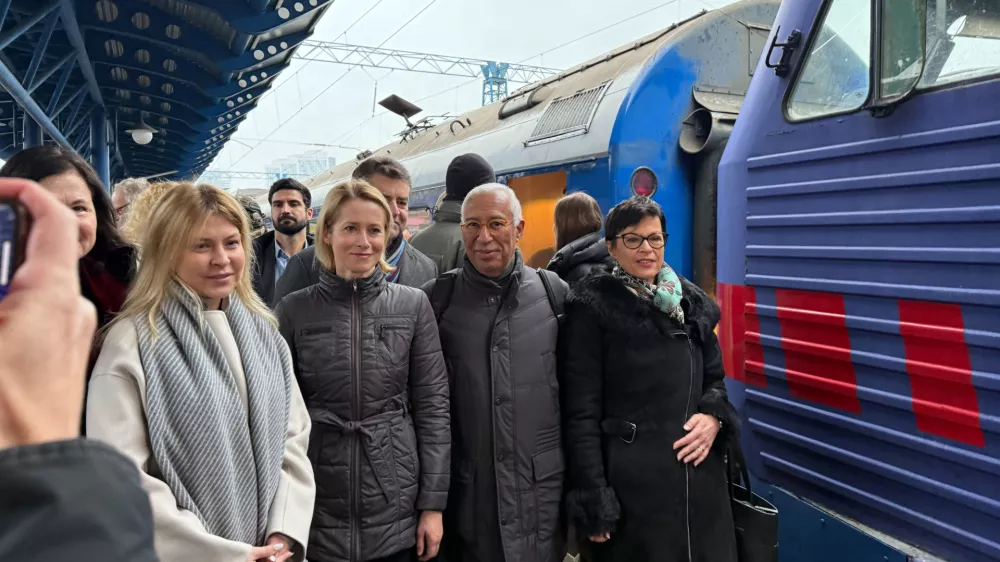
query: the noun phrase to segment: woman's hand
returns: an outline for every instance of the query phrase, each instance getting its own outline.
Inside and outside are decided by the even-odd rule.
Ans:
[[[266,546],[258,547],[253,547],[248,558],[248,562],[284,562],[291,558],[294,554],[290,548],[291,540],[287,537],[279,533],[274,533],[268,538]]]
[[[439,511],[423,511],[420,516],[417,530],[416,545],[416,550],[419,560],[422,562],[429,560],[437,556],[443,536],[443,526],[442,513]]]
[[[589,536],[589,541],[597,543],[603,543],[610,540],[611,536],[610,532],[601,533]]]
[[[720,421],[713,416],[699,413],[692,416],[683,427],[690,433],[674,443],[673,450],[680,450],[677,456],[678,460],[688,464],[694,461],[694,466],[697,466],[707,458],[716,437],[720,429]]]

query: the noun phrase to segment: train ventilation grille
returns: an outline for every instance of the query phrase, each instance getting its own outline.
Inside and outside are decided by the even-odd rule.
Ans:
[[[598,86],[552,100],[542,115],[538,120],[530,137],[524,144],[528,146],[584,134],[588,132],[599,104],[611,81],[607,81]]]

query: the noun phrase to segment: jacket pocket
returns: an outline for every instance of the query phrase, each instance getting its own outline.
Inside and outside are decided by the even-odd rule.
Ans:
[[[534,487],[537,535],[539,540],[547,540],[553,537],[561,528],[561,511],[565,465],[562,449],[557,447],[540,452],[532,458],[534,477]]]
[[[417,441],[413,421],[410,416],[406,416],[393,426],[392,430],[393,436],[392,443],[396,481],[399,488],[399,511],[397,519],[400,520],[414,513],[419,489],[419,465],[417,449]]]
[[[398,367],[408,362],[409,358],[412,333],[410,326],[403,324],[379,323],[375,326],[377,338],[380,343],[379,350],[385,364],[391,367]]]

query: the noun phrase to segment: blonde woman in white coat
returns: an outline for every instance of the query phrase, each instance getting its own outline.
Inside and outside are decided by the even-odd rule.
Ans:
[[[123,311],[108,331],[90,383],[87,411],[88,436],[112,444],[139,465],[152,505],[155,524],[155,546],[161,562],[199,561],[226,562],[303,560],[314,505],[315,485],[307,453],[310,421],[292,369],[289,351],[269,311],[252,290],[250,269],[251,249],[247,219],[234,197],[213,186],[178,183],[158,202],[147,220],[140,269]]]

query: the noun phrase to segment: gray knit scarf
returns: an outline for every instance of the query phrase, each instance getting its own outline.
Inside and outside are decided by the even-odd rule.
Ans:
[[[148,430],[152,456],[180,506],[194,513],[210,533],[234,541],[255,545],[263,544],[270,508],[276,493],[283,461],[293,371],[289,351],[276,329],[263,318],[250,311],[233,293],[226,315],[243,363],[248,393],[248,411],[244,409],[233,375],[218,340],[204,318],[202,301],[175,283],[157,316],[155,338],[145,317],[135,319],[141,364],[145,374]]]

